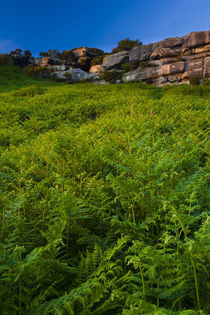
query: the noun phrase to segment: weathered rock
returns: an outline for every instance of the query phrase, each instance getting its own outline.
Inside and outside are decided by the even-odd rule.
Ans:
[[[204,76],[203,74],[204,78],[210,78],[210,57],[208,57],[204,59]]]
[[[204,59],[199,59],[195,60],[192,60],[185,62],[185,71],[182,77],[183,79],[191,77],[200,77],[200,79],[203,75],[204,67]]]
[[[68,68],[64,65],[56,65],[51,67],[54,69],[52,70],[57,71],[64,71]]]
[[[172,75],[178,73],[182,73],[184,70],[184,63],[185,62],[181,61],[179,62],[178,62],[170,64],[162,65],[161,68],[161,75],[164,76]]]
[[[61,61],[59,59],[55,59],[50,57],[43,57],[42,56],[40,65],[43,66],[53,65],[57,65],[61,64]]]
[[[168,81],[167,77],[159,77],[159,78],[154,80],[153,83],[158,86],[162,86],[166,84]]]
[[[159,67],[150,67],[145,69],[139,68],[137,69],[124,74],[123,77],[123,81],[125,82],[146,80],[150,80],[158,78],[161,74],[161,68]]]
[[[201,54],[196,54],[188,56],[183,56],[182,59],[184,61],[188,61],[198,59],[200,59],[210,56],[210,49],[208,52],[200,53]]]
[[[144,61],[148,60],[155,49],[158,45],[156,44],[149,44],[147,45],[139,46],[132,48],[129,52],[129,61]]]
[[[91,66],[90,70],[88,71],[91,73],[99,73],[103,71],[104,69],[102,65],[94,65],[96,66]]]
[[[179,46],[180,46],[184,43],[184,39],[182,38],[176,37],[172,37],[174,38],[168,38],[160,42],[159,43],[161,47],[172,48]]]
[[[178,73],[178,74],[168,76],[167,78],[168,82],[173,83],[177,82],[181,82],[182,78],[182,74]]]
[[[89,70],[91,66],[91,58],[86,56],[83,56],[79,58],[77,62],[79,68],[85,71],[89,71]]]
[[[206,45],[192,49],[192,53],[195,54],[199,54],[207,52],[210,52],[210,44],[208,44]]]
[[[210,31],[203,31],[201,32],[192,32],[187,35],[181,38],[185,39],[184,40],[183,49],[184,52],[186,49],[193,48],[209,44],[210,42]]]
[[[40,65],[42,61],[42,58],[35,58],[34,62],[36,65]]]
[[[176,56],[176,52],[173,50],[169,48],[159,47],[158,49],[157,47],[151,55],[150,57],[153,61],[154,60],[165,58],[172,57]]]
[[[128,51],[124,51],[122,52],[121,52],[106,56],[103,61],[103,67],[108,68],[106,69],[111,69],[120,65],[126,61],[127,61],[129,56]]]

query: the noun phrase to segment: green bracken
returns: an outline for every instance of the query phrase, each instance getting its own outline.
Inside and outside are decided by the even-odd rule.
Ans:
[[[210,99],[210,86],[178,86],[161,88],[139,83],[98,86],[87,83],[69,85],[30,78],[11,66],[0,66],[0,253],[0,315],[29,314],[84,314],[124,315],[145,314],[209,314],[208,292],[209,288],[209,266],[208,175],[209,164],[208,155],[208,114]]]

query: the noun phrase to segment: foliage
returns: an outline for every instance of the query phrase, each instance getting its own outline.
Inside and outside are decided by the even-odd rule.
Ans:
[[[104,71],[102,77],[102,79],[108,82],[115,83],[115,81],[120,80],[121,80],[122,76],[122,73],[114,70],[106,70],[108,71]]]
[[[103,63],[103,56],[97,56],[93,58],[91,62],[91,66],[100,65]]]
[[[3,65],[11,65],[12,64],[12,60],[10,56],[11,55],[5,54],[0,54],[0,66]]]
[[[40,54],[38,54],[42,57],[48,57],[49,56],[48,52],[40,52]]]
[[[31,85],[31,86],[23,88],[22,88],[19,90],[11,92],[11,95],[17,97],[25,96],[30,97],[34,97],[34,96],[43,94],[44,92],[43,88],[39,87],[35,85]]]
[[[137,66],[136,62],[125,62],[121,67],[124,73],[131,71],[137,68]]]
[[[76,57],[72,50],[69,51],[65,50],[60,54],[60,56],[61,60],[69,64],[71,64],[75,62],[76,62]]]
[[[189,79],[190,85],[198,85],[199,83],[199,78],[195,76],[190,76]]]
[[[31,57],[29,56],[33,56],[32,55],[30,50],[25,50],[24,52],[24,56]]]
[[[0,313],[4,315],[28,314],[84,314],[124,315],[139,314],[182,314],[209,314],[208,292],[209,288],[209,262],[208,171],[209,167],[208,152],[208,110],[210,95],[209,86],[177,86],[160,88],[139,83],[99,86],[88,84],[67,85],[33,79],[10,67],[0,66],[0,210]],[[27,92],[32,84],[43,91],[29,98]]]
[[[33,64],[29,64],[28,66],[24,68],[24,73],[30,76],[37,77],[49,78],[50,75],[52,71],[51,69],[45,66],[41,66]]]
[[[130,50],[132,48],[137,46],[141,46],[142,44],[142,42],[137,39],[135,40],[130,40],[129,38],[125,38],[127,39],[124,39],[118,42],[118,46],[112,50],[112,53],[116,53],[118,52]]]

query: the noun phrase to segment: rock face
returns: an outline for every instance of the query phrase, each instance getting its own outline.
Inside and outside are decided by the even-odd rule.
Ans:
[[[153,83],[159,86],[170,84],[189,84],[191,78],[195,77],[199,79],[205,78],[210,79],[210,31],[203,31],[201,32],[193,32],[181,37],[174,37],[165,39],[159,42],[135,47],[129,50],[107,55],[103,58],[104,54],[102,50],[95,48],[82,47],[73,49],[67,52],[66,58],[56,50],[49,50],[46,57],[35,58],[21,56],[14,59],[14,63],[24,66],[30,63],[49,68],[52,72],[52,76],[55,74],[58,78],[65,79],[64,72],[70,72],[74,81],[92,79],[90,80],[101,79],[104,71],[114,71],[118,74],[123,73],[122,79],[124,82],[135,81],[143,81]],[[90,65],[103,60],[102,65]],[[125,73],[125,69],[133,70]],[[92,60],[96,58],[92,64]]]
[[[51,76],[57,75],[55,76],[60,79],[66,79],[65,73],[69,73],[71,74],[71,78],[74,82],[78,81],[83,80],[98,79],[97,74],[93,73],[88,73],[84,71],[79,68],[75,68],[77,69],[72,69],[65,71],[56,71],[52,72]]]
[[[91,73],[99,73],[103,71],[104,69],[102,65],[94,65],[96,66],[92,66],[89,71]]]
[[[121,52],[109,55],[104,58],[103,63],[103,67],[110,69],[115,68],[123,63],[129,59],[129,55],[128,51],[125,51]]]
[[[189,84],[189,77],[195,77],[200,79],[205,78],[210,78],[210,31],[205,31],[203,32],[193,32],[185,36],[178,38],[180,37],[169,38],[157,43],[132,48],[129,52],[129,61],[139,63],[139,67],[132,71],[123,74],[123,82],[136,81],[143,81],[155,83],[159,86],[162,86],[166,84],[182,84],[180,83]],[[142,61],[144,64],[144,69],[141,68]]]

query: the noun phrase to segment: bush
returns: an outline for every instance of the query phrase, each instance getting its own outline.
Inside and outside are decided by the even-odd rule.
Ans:
[[[102,76],[102,79],[108,82],[115,83],[115,81],[123,79],[122,78],[122,73],[120,72],[118,72],[114,70],[110,71],[105,71]]]
[[[12,92],[11,95],[14,96],[20,97],[21,96],[33,97],[37,95],[40,95],[44,93],[44,90],[41,88],[35,85],[31,85],[31,86]]]
[[[68,64],[72,64],[72,63],[76,62],[76,57],[72,50],[68,51],[69,50],[64,50],[61,54],[60,56],[61,60],[68,63]]]
[[[128,38],[125,39],[118,42],[118,46],[112,50],[112,53],[116,53],[118,52],[130,50],[132,48],[137,46],[141,46],[142,44],[143,43],[138,40],[139,39],[133,40],[131,40]]]
[[[31,76],[38,77],[49,78],[52,71],[52,70],[46,67],[47,66],[42,66],[31,64],[29,65],[24,69],[24,73]]]
[[[47,52],[40,52],[40,56],[43,57],[48,57],[49,56]]]
[[[91,62],[91,66],[100,65],[103,63],[103,56],[96,56],[98,57],[94,57]]]
[[[125,62],[121,67],[124,73],[131,71],[137,68],[137,66],[136,62]]]
[[[11,65],[12,64],[12,60],[10,56],[7,54],[0,54],[0,65]]]
[[[31,51],[29,50],[25,50],[24,52],[24,56],[28,57],[32,56]]]
[[[191,85],[199,85],[199,78],[195,76],[193,76],[189,77],[190,86]]]

